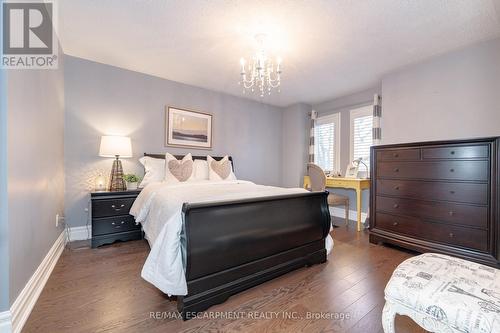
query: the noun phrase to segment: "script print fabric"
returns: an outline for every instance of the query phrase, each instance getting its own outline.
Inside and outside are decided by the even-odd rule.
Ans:
[[[387,311],[399,313],[405,312],[424,328],[433,331],[466,332],[480,332],[489,333],[500,332],[500,271],[494,268],[441,254],[428,253],[408,259],[397,267],[386,287],[385,292]],[[401,307],[401,312],[396,308]],[[391,305],[395,309],[390,309]]]

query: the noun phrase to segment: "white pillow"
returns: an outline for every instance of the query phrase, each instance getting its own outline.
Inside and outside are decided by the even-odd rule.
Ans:
[[[164,180],[168,183],[176,183],[188,181],[193,179],[193,172],[194,168],[193,165],[193,161],[191,153],[189,153],[182,158],[181,160],[177,160],[172,154],[166,152],[165,159],[165,176]]]
[[[150,183],[155,182],[162,182],[165,177],[165,160],[163,159],[154,158],[145,156],[139,159],[139,162],[144,166],[145,172],[143,179],[138,187],[143,188]]]
[[[198,159],[194,160],[194,179],[197,180],[209,180],[209,175],[208,162],[205,160]]]
[[[209,174],[209,180],[236,180],[236,177],[234,173],[232,168],[232,164],[227,155],[222,158],[221,160],[217,161],[208,155],[207,158]],[[229,168],[229,170],[226,169]]]

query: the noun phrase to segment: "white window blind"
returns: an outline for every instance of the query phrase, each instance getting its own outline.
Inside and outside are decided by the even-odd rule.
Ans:
[[[373,143],[372,135],[373,119],[373,113],[372,106],[369,106],[351,110],[351,161],[361,157],[363,161],[370,168],[370,148]],[[364,171],[362,166],[360,170]]]
[[[320,117],[316,120],[315,133],[315,150],[315,164],[319,165],[324,171],[334,171],[339,169],[339,135],[340,131],[339,118],[339,114],[335,114],[327,116]]]

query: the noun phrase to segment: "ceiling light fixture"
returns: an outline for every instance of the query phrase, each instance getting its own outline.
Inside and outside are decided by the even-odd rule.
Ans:
[[[258,49],[256,54],[252,58],[251,63],[247,64],[244,58],[240,58],[241,72],[240,71],[241,79],[238,84],[243,86],[243,94],[248,90],[252,92],[256,91],[260,93],[260,97],[264,97],[266,93],[270,95],[272,89],[277,88],[280,93],[281,75],[282,71],[281,66],[281,58],[276,58],[276,66],[267,54],[265,44],[267,37],[265,34],[257,34],[255,38],[258,44]],[[247,77],[247,70],[249,74]]]

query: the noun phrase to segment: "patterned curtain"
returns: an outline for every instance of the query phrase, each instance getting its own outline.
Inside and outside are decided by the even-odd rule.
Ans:
[[[309,157],[308,162],[313,164],[315,160],[314,156],[315,148],[315,134],[314,136],[315,128],[315,121],[317,117],[317,111],[312,110],[310,114],[311,118],[310,122],[310,126],[309,147]]]
[[[373,145],[377,145],[381,143],[381,115],[382,117],[381,111],[382,113],[381,106],[381,99],[380,95],[376,94],[374,95],[373,110],[373,126],[372,131]]]

